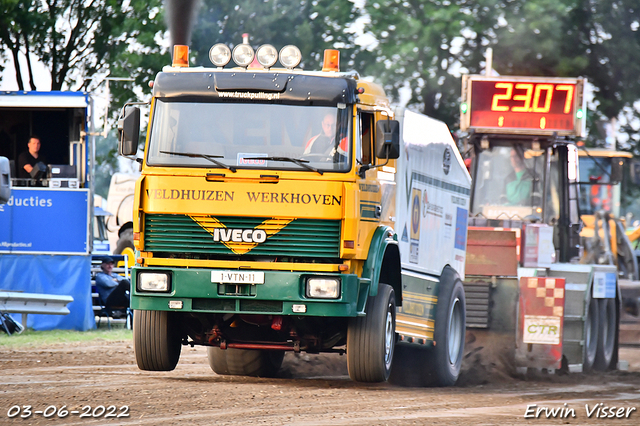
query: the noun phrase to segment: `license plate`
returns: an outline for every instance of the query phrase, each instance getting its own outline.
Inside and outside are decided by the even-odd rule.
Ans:
[[[236,271],[211,271],[211,283],[234,284],[264,284],[264,272]]]

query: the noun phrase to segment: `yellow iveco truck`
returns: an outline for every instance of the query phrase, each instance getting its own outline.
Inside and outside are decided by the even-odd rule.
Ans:
[[[272,376],[280,369],[285,351],[346,353],[349,376],[359,382],[387,381],[393,370],[403,378],[404,356],[418,356],[419,364],[411,367],[428,383],[454,385],[460,371],[465,331],[464,272],[470,179],[445,123],[408,111],[394,113],[381,87],[339,70],[339,51],[326,51],[323,71],[304,71],[298,68],[302,56],[294,45],[277,50],[268,44],[255,50],[246,43],[232,49],[219,43],[209,51],[214,68],[188,68],[188,48],[176,45],[173,64],[163,69],[154,81],[141,174],[136,186],[132,218],[137,261],[133,268],[132,295],[134,346],[138,366],[143,370],[166,371],[176,367],[182,345],[208,345],[209,364],[217,374]],[[123,108],[119,154],[130,156],[137,152],[141,109],[135,104]],[[232,56],[237,67],[226,67]],[[272,68],[279,59],[282,68]]]

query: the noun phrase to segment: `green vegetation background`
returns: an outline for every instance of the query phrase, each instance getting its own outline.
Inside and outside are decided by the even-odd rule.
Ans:
[[[318,70],[324,48],[340,48],[342,70],[356,69],[362,76],[375,76],[397,103],[405,92],[409,107],[446,122],[455,133],[459,127],[460,73],[480,73],[484,68],[484,56],[489,46],[493,49],[493,69],[500,74],[511,75],[587,77],[593,86],[594,99],[588,112],[590,134],[586,146],[604,146],[603,124],[617,118],[621,130],[615,147],[640,156],[640,7],[638,0],[242,0],[232,2],[217,0],[182,0],[173,7],[171,0],[97,0],[92,2],[31,0],[0,0],[0,58],[5,59],[29,52],[49,69],[52,79],[51,87],[35,87],[31,62],[14,70],[21,90],[75,90],[96,91],[104,87],[106,77],[128,77],[134,81],[111,81],[110,127],[114,128],[118,112],[125,102],[149,99],[150,93],[148,83],[163,66],[170,63],[171,26],[168,11],[194,10],[194,14],[176,13],[193,17],[186,34],[192,53],[191,58],[193,66],[209,66],[208,49],[219,41],[231,46],[241,42],[243,33],[249,33],[251,46],[269,43],[279,48],[287,44],[296,44],[304,54],[303,68]],[[117,170],[114,133],[97,141],[97,192],[105,197],[110,175]],[[640,196],[638,188],[627,188],[624,194],[623,209]]]

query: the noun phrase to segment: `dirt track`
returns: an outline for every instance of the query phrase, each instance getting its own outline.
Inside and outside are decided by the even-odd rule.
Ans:
[[[47,346],[29,350],[0,350],[1,383],[0,400],[0,424],[16,425],[71,424],[150,424],[310,424],[444,424],[450,425],[509,424],[591,424],[640,425],[640,349],[621,349],[620,358],[629,361],[629,371],[594,375],[544,376],[527,380],[502,377],[474,380],[468,372],[462,381],[467,385],[450,388],[400,388],[388,384],[366,385],[351,382],[346,374],[346,360],[331,355],[331,370],[320,356],[287,354],[284,366],[284,378],[270,379],[218,376],[209,369],[204,348],[184,348],[177,370],[166,373],[143,372],[136,368],[131,341]],[[43,414],[33,414],[25,419],[7,417],[13,405],[32,405],[31,411],[61,408],[81,411],[63,418],[45,418]],[[630,417],[615,419],[588,418],[584,404],[592,408],[597,403],[629,409]],[[555,408],[564,407],[575,409],[575,417],[524,419],[528,406]],[[92,411],[99,405],[116,407],[111,411],[117,415],[127,405],[129,418],[105,418],[105,414],[92,418],[80,418],[84,406],[91,406]]]

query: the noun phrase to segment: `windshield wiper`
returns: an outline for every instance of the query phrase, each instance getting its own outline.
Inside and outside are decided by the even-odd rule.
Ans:
[[[243,159],[250,160],[257,160],[274,161],[291,162],[295,164],[305,168],[308,170],[316,172],[323,176],[323,172],[307,164],[310,161],[288,157],[243,157]]]
[[[234,173],[236,172],[236,168],[225,164],[214,159],[217,158],[224,158],[224,156],[216,155],[212,155],[197,153],[188,153],[168,151],[159,151],[160,153],[172,155],[184,156],[194,158],[203,158],[213,163],[219,167],[229,170]]]

